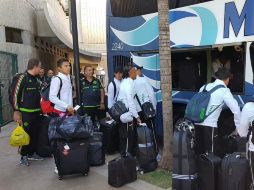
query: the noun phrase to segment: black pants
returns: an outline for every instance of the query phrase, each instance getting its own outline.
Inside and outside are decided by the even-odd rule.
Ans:
[[[249,172],[251,172],[251,176],[250,176],[252,181],[252,185],[254,185],[254,152],[250,151],[249,150],[249,155],[250,167],[251,171]]]
[[[128,142],[128,150],[127,150],[132,156],[136,156],[137,146],[137,131],[135,125],[134,127],[132,123],[130,124],[120,124],[119,128],[120,146],[120,151],[121,155],[124,155],[126,152],[127,140]]]
[[[203,154],[209,152],[213,152],[214,144],[213,139],[214,141],[214,136],[216,136],[218,132],[217,133],[217,128],[209,127],[210,126],[195,125],[195,150],[196,154]]]
[[[22,112],[22,120],[24,129],[28,134],[30,137],[30,141],[29,145],[23,146],[22,145],[21,152],[21,156],[25,156],[34,154],[36,152],[37,146],[37,142],[41,125],[41,117],[39,113],[28,113]]]
[[[96,107],[97,108],[83,108],[83,114],[87,114],[89,117],[90,115],[93,122],[93,124],[96,120],[96,118],[99,120],[103,119],[105,116],[105,112],[104,110],[100,110],[100,109]]]

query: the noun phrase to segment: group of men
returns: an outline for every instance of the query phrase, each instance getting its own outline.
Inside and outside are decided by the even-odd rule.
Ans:
[[[20,165],[27,166],[29,165],[31,160],[43,160],[36,152],[37,150],[37,141],[40,130],[39,126],[42,122],[40,103],[41,96],[40,91],[44,83],[50,83],[49,99],[54,105],[54,112],[57,116],[70,115],[74,115],[73,96],[73,89],[71,77],[71,66],[68,60],[64,58],[62,58],[57,61],[57,66],[58,74],[53,77],[53,71],[49,69],[47,78],[44,75],[44,71],[41,67],[41,62],[37,59],[30,59],[27,65],[27,69],[25,73],[20,74],[13,93],[13,100],[12,104],[14,112],[13,117],[14,121],[22,123],[24,129],[30,136],[30,144],[21,148],[21,154]],[[114,79],[108,86],[108,108],[111,108],[117,100],[121,100],[129,110],[131,116],[137,123],[141,123],[143,121],[141,109],[134,96],[137,95],[142,103],[150,100],[156,110],[156,102],[155,95],[152,88],[142,75],[141,71],[142,67],[134,67],[128,66],[123,69],[116,68],[114,74]],[[84,74],[81,74],[80,80],[81,94],[81,110],[80,114],[91,116],[93,122],[100,120],[105,116],[105,93],[101,83],[94,75],[94,69],[90,66],[86,66],[84,69]],[[132,121],[128,123],[124,122],[120,125],[128,125],[129,130],[125,127],[119,127],[121,140],[120,145],[122,154],[126,151],[126,141],[127,137],[126,132],[135,137],[129,139],[129,151],[133,153],[136,146],[136,136],[135,128]]]
[[[122,71],[120,68],[115,68],[114,75],[114,80],[109,83],[108,90],[108,106],[109,110],[117,101],[123,102],[128,111],[123,118],[121,115],[121,122],[119,127],[120,145],[120,153],[125,154],[127,150],[130,153],[134,156],[136,155],[137,141],[137,134],[136,127],[138,124],[147,122],[143,116],[143,112],[142,112],[140,104],[147,102],[151,102],[153,106],[154,110],[156,110],[156,103],[157,103],[154,91],[152,87],[142,74],[142,67],[136,66],[135,67],[129,66],[125,66]]]

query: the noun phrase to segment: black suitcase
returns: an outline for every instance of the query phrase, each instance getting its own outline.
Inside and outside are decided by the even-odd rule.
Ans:
[[[220,176],[219,179],[219,190],[250,190],[251,182],[250,166],[249,162],[246,158],[245,154],[238,153],[234,153],[232,154],[226,155],[222,161],[221,166]]]
[[[137,127],[138,145],[137,155],[137,159],[139,164],[140,170],[146,172],[154,171],[157,168],[158,164],[156,157],[156,148],[154,136],[153,129],[149,129],[146,124],[142,124]]]
[[[41,126],[37,142],[37,154],[42,157],[52,157],[54,150],[52,146],[50,144],[48,135],[48,131],[49,123],[51,118],[46,116],[42,116],[41,119]]]
[[[89,160],[90,166],[99,166],[105,164],[105,154],[102,142],[103,134],[100,132],[94,132],[91,138],[90,137],[89,150]]]
[[[174,132],[173,139],[173,160],[172,189],[175,190],[196,190],[197,188],[197,171],[196,158],[194,150],[194,135],[193,133],[194,127],[192,123],[186,120],[184,120],[178,124],[177,125]]]
[[[60,141],[61,140],[56,141],[56,149],[54,157],[55,157],[56,165],[58,170],[59,180],[63,179],[63,175],[67,175],[78,174],[87,175],[89,171],[89,162],[88,153],[89,141],[88,139],[86,140],[79,140],[70,142]]]
[[[116,122],[109,123],[107,122],[110,122],[109,119],[105,118],[100,121],[100,131],[103,132],[103,143],[104,149],[106,154],[113,154],[118,151],[119,151],[119,135],[118,126]]]
[[[225,155],[235,153],[233,152],[238,152],[245,153],[248,146],[247,147],[248,142],[247,137],[242,137],[231,135],[226,135],[223,137],[216,136],[214,139],[214,144],[215,154],[222,158],[224,158]]]
[[[108,184],[109,184],[114,187],[120,187],[124,185],[125,184],[130,183],[136,180],[137,180],[136,163],[136,159],[129,155],[125,155],[127,156],[120,157],[110,161],[108,164]]]
[[[198,173],[199,179],[198,177],[199,184],[199,188],[203,190],[218,190],[218,173],[220,166],[221,162],[221,158],[213,154],[214,153],[210,153],[208,154],[203,154],[199,156],[198,163]]]

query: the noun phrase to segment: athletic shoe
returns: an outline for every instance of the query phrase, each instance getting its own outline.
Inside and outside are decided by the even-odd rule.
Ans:
[[[32,155],[28,155],[28,160],[31,161],[40,161],[44,160],[44,159],[35,153]]]
[[[30,165],[28,160],[27,156],[22,156],[20,160],[20,165],[23,166],[29,166]]]

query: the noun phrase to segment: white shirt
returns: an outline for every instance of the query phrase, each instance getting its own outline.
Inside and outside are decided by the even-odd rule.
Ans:
[[[126,78],[128,79],[123,79],[120,85],[119,96],[118,94],[117,100],[122,101],[125,105],[128,110],[129,108],[129,111],[132,115],[133,117],[137,118],[139,117],[138,113],[136,109],[136,105],[134,97],[135,95],[134,85],[134,81],[130,78]]]
[[[215,91],[211,94],[210,102],[209,102],[206,114],[208,115],[211,112],[217,107],[219,107],[205,119],[204,122],[197,124],[199,125],[203,125],[213,127],[217,127],[218,118],[219,118],[224,103],[226,104],[234,115],[234,122],[236,127],[239,127],[240,123],[240,113],[241,115],[240,109],[237,102],[234,98],[229,88],[227,88],[225,84],[222,80],[216,79],[213,83],[209,83],[206,87],[206,90],[210,90],[216,86],[221,85],[225,86],[225,88],[220,88]],[[204,87],[205,86],[201,87],[200,92],[203,91]]]
[[[245,104],[242,110],[240,122],[240,127],[237,128],[238,134],[242,137],[247,137],[249,129],[250,121],[251,123],[254,119],[254,103],[252,102],[250,102]],[[254,151],[254,146],[252,142],[251,143],[252,133],[249,138],[249,149],[250,151]]]
[[[152,103],[155,110],[156,110],[156,105],[157,103],[154,91],[152,87],[147,80],[143,77],[141,77],[137,76],[137,77],[134,81],[134,87],[137,95],[140,101],[141,105],[146,102],[150,102]],[[137,111],[140,112],[141,110],[141,108],[136,99]]]
[[[66,112],[67,107],[69,106],[73,106],[73,105],[72,86],[70,77],[68,74],[68,76],[59,72],[57,76],[59,76],[62,80],[62,87],[60,93],[60,100],[57,96],[60,86],[60,79],[57,77],[52,78],[50,86],[49,99],[51,102],[55,104],[54,108],[57,110],[64,112]]]
[[[117,99],[117,95],[118,97],[120,87],[121,81],[115,78],[114,77],[114,81],[116,85],[116,94],[114,98],[114,91],[115,91],[114,87],[113,82],[109,82],[111,83],[108,85],[108,107],[109,109],[113,106]]]

